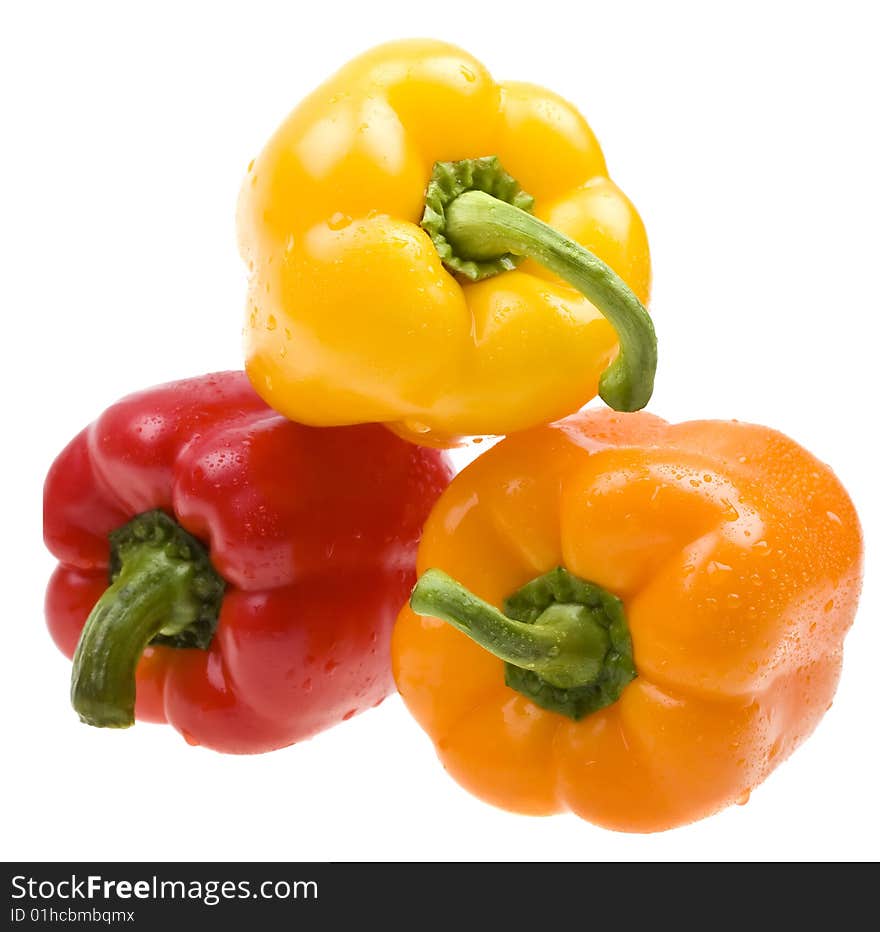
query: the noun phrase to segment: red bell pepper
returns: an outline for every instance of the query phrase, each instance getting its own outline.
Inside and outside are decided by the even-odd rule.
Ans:
[[[46,611],[49,628],[60,649],[73,658],[72,701],[84,722],[124,728],[137,719],[171,723],[191,743],[233,753],[263,752],[289,745],[379,703],[393,689],[388,645],[394,618],[415,583],[415,554],[423,523],[451,474],[441,453],[411,445],[379,425],[318,429],[290,422],[266,407],[241,372],[227,372],[168,384],[130,396],[110,408],[67,446],[50,469],[44,489],[44,537],[59,562],[48,587]]]

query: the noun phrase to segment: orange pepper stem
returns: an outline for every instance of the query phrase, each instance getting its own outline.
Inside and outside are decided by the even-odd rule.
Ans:
[[[520,588],[505,603],[506,614],[481,599],[439,569],[428,569],[419,580],[409,601],[414,612],[444,620],[506,663],[506,683],[542,706],[576,719],[616,701],[625,685],[635,676],[630,639],[621,601],[594,584],[579,579],[560,567]]]
[[[617,333],[620,349],[617,357],[601,375],[598,394],[613,410],[633,411],[643,408],[651,398],[657,363],[657,339],[651,318],[633,291],[606,263],[564,234],[528,213],[532,200],[503,169],[495,157],[436,164],[428,188],[422,226],[429,232],[444,263],[454,272],[476,280],[514,268],[523,257],[533,259],[577,289],[605,316]]]

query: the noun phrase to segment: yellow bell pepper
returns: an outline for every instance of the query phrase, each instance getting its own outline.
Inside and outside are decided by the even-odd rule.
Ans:
[[[580,407],[598,392],[620,411],[641,408],[650,398],[656,362],[656,337],[644,306],[650,293],[650,265],[646,231],[634,207],[607,176],[604,158],[590,127],[572,106],[548,90],[520,83],[495,83],[481,63],[454,46],[421,39],[383,45],[354,60],[302,102],[283,123],[248,170],[238,205],[239,246],[250,273],[246,342],[247,369],[254,386],[269,404],[294,420],[319,426],[381,421],[424,443],[444,443],[459,435],[503,434],[558,419]]]

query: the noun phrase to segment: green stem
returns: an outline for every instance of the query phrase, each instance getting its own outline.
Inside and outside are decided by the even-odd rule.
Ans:
[[[445,208],[445,236],[455,254],[464,259],[479,262],[495,259],[507,254],[533,259],[576,288],[602,312],[616,330],[620,347],[619,355],[600,377],[599,394],[610,407],[624,412],[642,409],[651,398],[657,362],[657,341],[651,318],[634,293],[612,269],[596,256],[560,232],[519,207],[479,190],[469,190],[457,196]]]
[[[136,667],[145,648],[153,641],[179,646],[208,647],[216,623],[225,584],[212,568],[202,545],[161,511],[143,513],[111,536],[113,579],[87,619],[74,656],[71,681],[71,702],[83,722],[100,727],[129,727],[134,721]]]
[[[607,632],[591,618],[586,608],[580,605],[557,605],[548,607],[539,623],[527,624],[510,618],[488,603],[478,598],[442,571],[432,568],[421,577],[412,593],[410,604],[415,612],[439,618],[451,624],[499,658],[512,665],[539,673],[545,680],[561,687],[581,686],[593,682],[598,674],[601,661],[609,647]]]
[[[626,684],[635,677],[630,639],[621,602],[600,587],[579,579],[559,568],[526,585],[506,601],[506,614],[474,595],[440,569],[428,569],[413,589],[410,604],[414,612],[446,621],[507,664],[505,682],[542,706],[576,719],[616,701]]]

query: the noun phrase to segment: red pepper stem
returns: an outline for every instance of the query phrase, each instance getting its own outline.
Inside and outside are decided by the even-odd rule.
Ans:
[[[186,590],[191,570],[184,566],[172,567],[161,552],[127,563],[114,583],[105,591],[88,618],[74,657],[71,687],[71,701],[83,722],[100,727],[130,727],[134,722],[135,690],[135,671],[141,655],[151,640],[165,628],[169,613],[174,609],[180,590]]]
[[[146,647],[157,638],[173,646],[208,647],[215,626],[225,584],[212,568],[203,546],[161,511],[144,513],[110,536],[115,570],[113,581],[95,605],[86,622],[74,656],[71,683],[71,702],[83,722],[98,727],[126,728],[134,724],[137,665]]]

